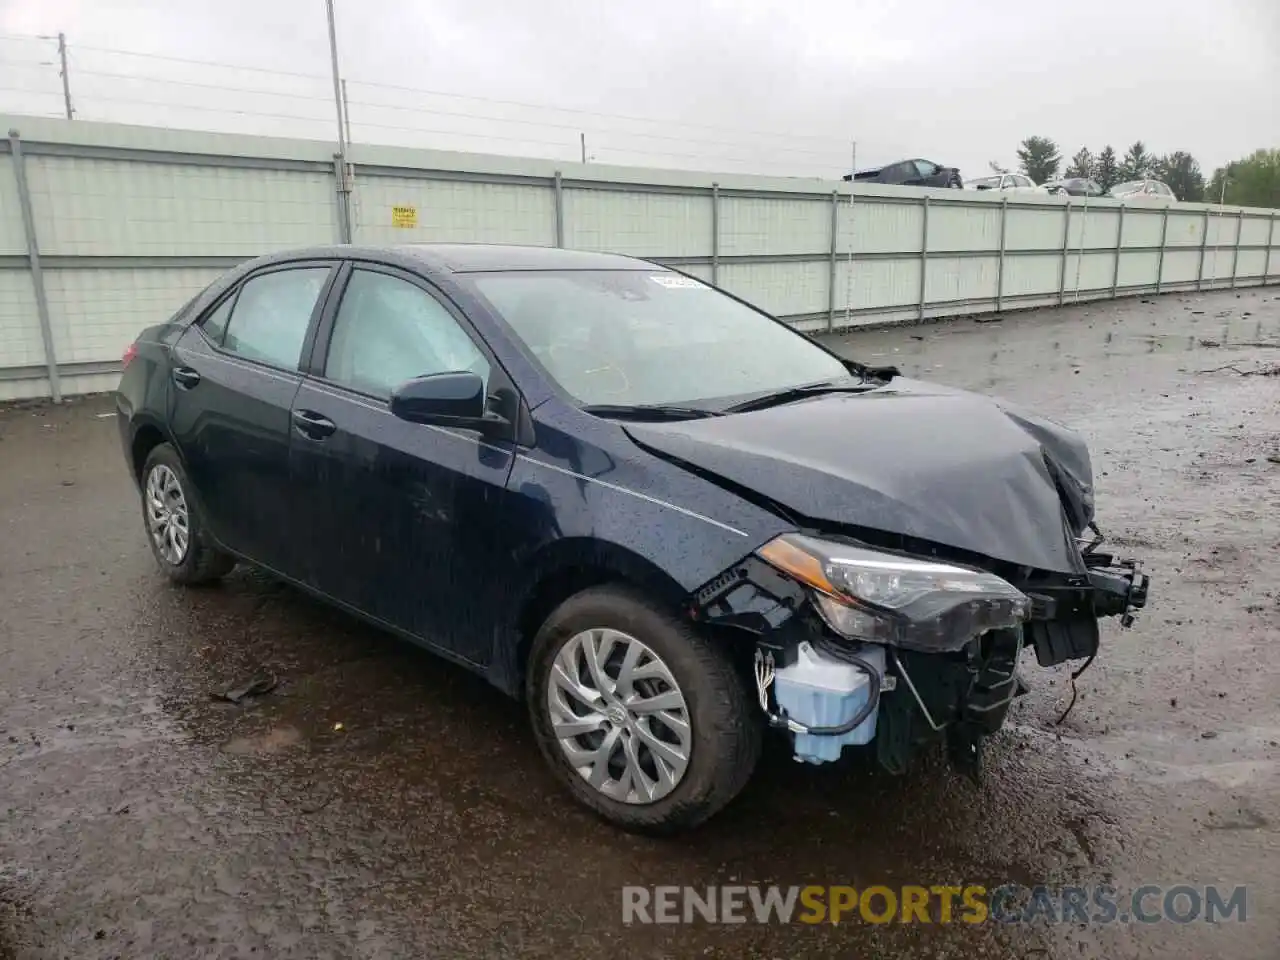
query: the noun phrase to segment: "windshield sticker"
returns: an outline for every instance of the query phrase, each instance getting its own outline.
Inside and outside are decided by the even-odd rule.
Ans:
[[[676,289],[703,288],[704,284],[695,279],[677,274],[665,274],[663,275],[651,275],[649,279],[666,288]]]

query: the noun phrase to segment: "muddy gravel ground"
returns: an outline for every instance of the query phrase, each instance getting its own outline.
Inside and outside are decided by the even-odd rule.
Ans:
[[[833,340],[841,351],[955,385],[1001,394],[1079,428],[1094,448],[1100,522],[1119,550],[1142,558],[1154,580],[1152,603],[1131,631],[1108,625],[1100,658],[1080,679],[1075,711],[1056,725],[1070,695],[1067,670],[1025,666],[1034,688],[991,744],[981,784],[957,777],[936,758],[895,779],[860,757],[814,769],[771,750],[744,796],[699,832],[672,842],[622,835],[569,805],[537,756],[521,707],[460,670],[247,569],[210,589],[177,589],[161,578],[145,545],[136,493],[125,472],[109,398],[0,411],[0,957],[819,957],[1280,958],[1280,375],[1280,288],[1089,305],[855,334]],[[755,884],[979,884],[1247,885],[1245,923],[1065,924],[622,926],[622,886]],[[280,678],[276,691],[237,707],[209,696],[266,669]]]

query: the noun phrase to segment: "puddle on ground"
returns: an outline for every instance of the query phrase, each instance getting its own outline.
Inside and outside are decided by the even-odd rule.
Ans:
[[[302,743],[303,739],[302,733],[295,727],[283,725],[271,729],[258,735],[233,738],[222,745],[223,752],[234,755],[245,755],[276,754]]]

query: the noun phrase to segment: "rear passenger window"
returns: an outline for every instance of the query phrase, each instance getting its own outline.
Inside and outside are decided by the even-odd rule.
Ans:
[[[301,349],[315,305],[330,271],[328,266],[281,270],[251,278],[241,289],[226,327],[223,344],[224,349],[245,357],[292,370],[299,368]]]
[[[222,345],[226,331],[227,323],[235,297],[232,295],[227,297],[213,312],[207,315],[200,324],[208,338],[218,345]]]
[[[337,313],[326,360],[325,378],[380,397],[389,397],[394,388],[412,378],[439,373],[469,371],[477,373],[488,385],[489,363],[455,318],[439,301],[418,286],[388,274],[358,269],[352,272]]]

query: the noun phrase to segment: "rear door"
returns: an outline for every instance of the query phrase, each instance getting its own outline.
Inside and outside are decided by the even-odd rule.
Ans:
[[[879,178],[879,182],[887,184],[904,185],[910,183],[911,178],[916,177],[916,170],[913,162],[905,161],[890,165],[884,168]]]
[[[216,538],[226,547],[272,569],[292,576],[297,564],[289,545],[291,523],[288,466],[291,404],[301,382],[300,361],[313,335],[323,296],[337,268],[333,262],[310,262],[272,266],[250,275],[218,301],[176,343],[172,359],[169,422],[208,523]]]
[[[514,444],[507,438],[404,421],[391,414],[387,403],[393,389],[405,380],[428,374],[470,370],[484,377],[488,394],[515,389],[503,370],[455,306],[425,280],[390,267],[361,263],[344,268],[341,296],[325,311],[307,376],[294,400],[291,463],[300,544],[306,557],[304,580],[308,585],[474,664],[487,665],[492,653],[494,614],[502,600],[493,593],[511,562],[517,495],[505,490],[514,459]]]

